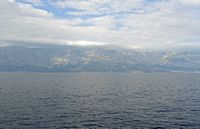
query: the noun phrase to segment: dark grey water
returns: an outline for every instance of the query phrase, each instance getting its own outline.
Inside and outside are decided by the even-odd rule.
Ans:
[[[47,128],[56,128],[60,129],[65,128],[143,128],[173,128],[200,129],[200,74],[167,73],[153,73],[145,74],[141,73],[125,74],[116,73],[110,74],[91,73],[63,74],[55,74],[51,73],[47,74],[29,73],[0,73],[0,128],[7,129],[16,128],[14,129]]]

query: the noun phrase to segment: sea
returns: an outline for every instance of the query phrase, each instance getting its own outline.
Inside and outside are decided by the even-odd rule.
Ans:
[[[88,73],[81,73],[0,73],[0,128],[3,129],[78,129],[146,129],[200,129],[200,73]]]

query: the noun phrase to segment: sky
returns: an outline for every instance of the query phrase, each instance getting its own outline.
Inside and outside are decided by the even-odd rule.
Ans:
[[[68,45],[78,45],[82,46],[93,45],[117,45],[132,48],[144,48],[155,49],[181,47],[200,47],[200,0],[0,0],[0,46],[10,44],[19,45],[20,43],[27,44],[45,44]]]

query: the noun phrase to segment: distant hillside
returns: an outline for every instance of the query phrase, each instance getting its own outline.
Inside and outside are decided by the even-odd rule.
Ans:
[[[67,46],[63,47],[59,46],[43,47],[32,48],[19,46],[11,46],[7,47],[0,47],[0,71],[15,71],[38,72],[85,72],[83,71],[92,72],[131,72],[135,71],[150,72],[163,72],[180,71],[195,72],[200,71],[200,51],[184,50],[159,51],[137,50],[120,48],[102,47],[89,47]]]

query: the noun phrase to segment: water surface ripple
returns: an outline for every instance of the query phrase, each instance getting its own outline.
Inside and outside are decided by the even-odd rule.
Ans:
[[[178,73],[95,73],[25,73],[0,73],[0,128],[4,129],[14,129],[49,128],[55,129],[74,128],[116,128],[151,129],[166,129],[170,128],[187,129],[200,129],[200,74]]]

